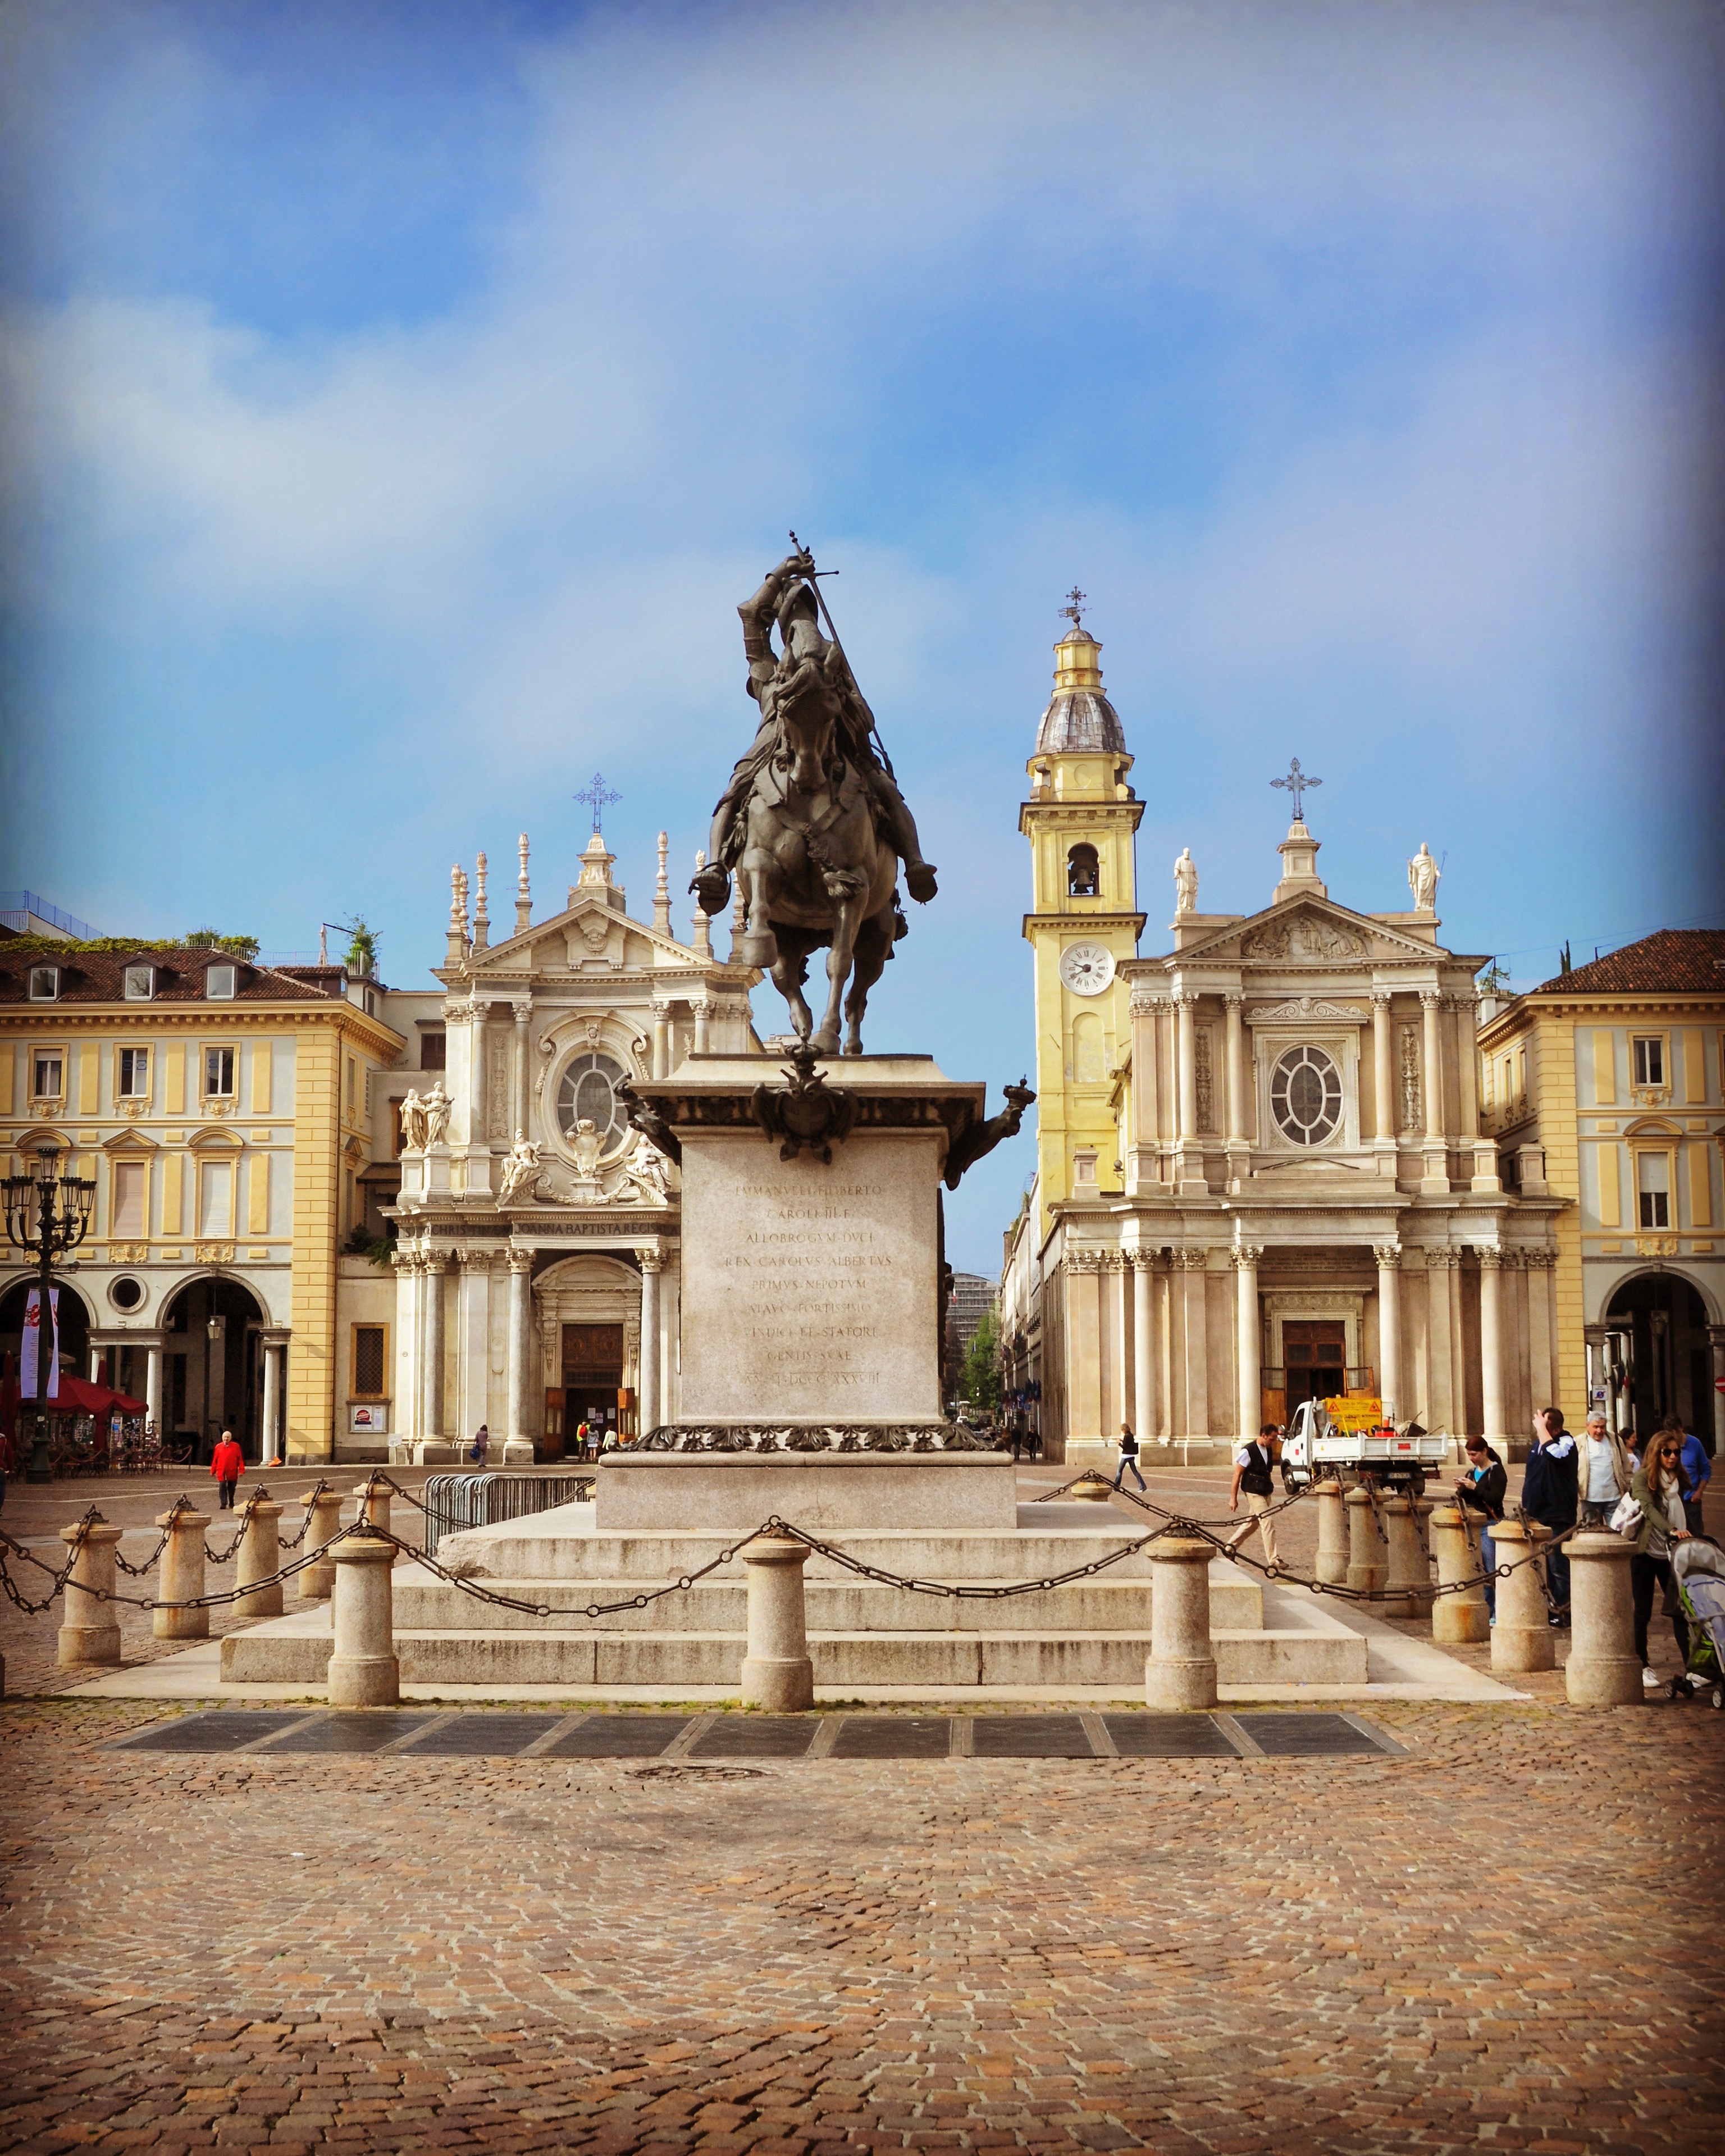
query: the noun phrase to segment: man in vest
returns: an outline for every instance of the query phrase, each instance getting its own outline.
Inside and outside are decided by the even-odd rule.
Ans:
[[[1255,1530],[1260,1535],[1266,1563],[1274,1566],[1278,1561],[1275,1530],[1267,1512],[1274,1495],[1273,1466],[1279,1434],[1276,1424],[1265,1424],[1257,1440],[1245,1443],[1236,1454],[1229,1502],[1230,1513],[1238,1512],[1240,1495],[1243,1489],[1253,1518],[1231,1537],[1230,1548],[1239,1548]]]

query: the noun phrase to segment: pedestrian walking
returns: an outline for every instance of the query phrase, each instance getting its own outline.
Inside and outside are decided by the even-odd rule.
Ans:
[[[482,1423],[476,1431],[468,1455],[470,1460],[482,1466],[487,1462],[489,1445],[489,1432],[487,1424]]]
[[[1481,1436],[1466,1440],[1466,1471],[1455,1486],[1455,1494],[1465,1519],[1477,1526],[1484,1588],[1491,1620],[1495,1623],[1496,1570],[1495,1543],[1489,1527],[1503,1518],[1507,1472],[1502,1460]]]
[[[1693,1537],[1705,1534],[1702,1496],[1712,1471],[1712,1462],[1696,1434],[1685,1431],[1675,1415],[1668,1419],[1666,1429],[1681,1437],[1679,1460],[1686,1526]]]
[[[1663,1609],[1671,1617],[1674,1636],[1684,1665],[1689,1656],[1689,1630],[1677,1597],[1670,1559],[1671,1546],[1692,1538],[1684,1522],[1678,1465],[1681,1436],[1676,1433],[1660,1430],[1646,1441],[1642,1466],[1632,1476],[1630,1496],[1640,1508],[1641,1518],[1635,1532],[1630,1570],[1636,1650],[1642,1665],[1644,1689],[1656,1691],[1661,1683],[1649,1665],[1648,1634],[1656,1586],[1663,1591]]]
[[[1237,1549],[1256,1531],[1260,1537],[1266,1564],[1278,1564],[1276,1538],[1269,1511],[1275,1487],[1273,1470],[1278,1426],[1267,1423],[1262,1425],[1258,1438],[1245,1443],[1236,1453],[1229,1502],[1230,1513],[1238,1513],[1240,1496],[1244,1490],[1252,1519],[1230,1537],[1230,1548]]]
[[[1562,1411],[1555,1407],[1535,1411],[1532,1418],[1533,1441],[1525,1466],[1521,1507],[1523,1518],[1544,1526],[1555,1536],[1567,1532],[1576,1524],[1579,1492],[1579,1460],[1574,1437],[1565,1429]],[[1547,1550],[1544,1560],[1547,1580],[1555,1607],[1549,1620],[1553,1625],[1568,1626],[1570,1595],[1569,1561],[1565,1549],[1554,1546]]]
[[[218,1483],[219,1509],[233,1509],[238,1481],[244,1471],[244,1455],[230,1430],[224,1429],[213,1452],[210,1472]]]
[[[1132,1473],[1141,1492],[1146,1491],[1147,1486],[1138,1466],[1138,1442],[1129,1424],[1122,1423],[1119,1440],[1118,1462],[1113,1488],[1117,1491],[1122,1487],[1122,1479],[1128,1471]]]
[[[1579,1521],[1584,1529],[1605,1527],[1621,1497],[1628,1492],[1634,1471],[1621,1439],[1611,1430],[1604,1412],[1597,1411],[1589,1414],[1579,1463]]]

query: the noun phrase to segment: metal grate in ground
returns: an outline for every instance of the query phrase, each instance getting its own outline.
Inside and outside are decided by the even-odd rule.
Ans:
[[[980,1714],[959,1717],[857,1713],[839,1715],[560,1713],[547,1711],[280,1710],[227,1708],[177,1717],[103,1746],[105,1750],[217,1755],[256,1748],[271,1753],[337,1756],[379,1753],[412,1759],[517,1757],[602,1759],[660,1758],[668,1752],[694,1761],[751,1759],[916,1760],[968,1755],[983,1760],[1088,1759],[1112,1753],[1127,1758],[1404,1757],[1403,1747],[1356,1716],[1306,1710],[1244,1713]]]

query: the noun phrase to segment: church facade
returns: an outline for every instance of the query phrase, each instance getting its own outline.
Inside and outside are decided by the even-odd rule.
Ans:
[[[1247,916],[1199,911],[1198,867],[1183,853],[1168,948],[1141,956],[1132,843],[1139,817],[1122,727],[1101,685],[1100,648],[1077,622],[1056,649],[1055,693],[1040,726],[1019,828],[1030,841],[1040,1125],[1036,1183],[1006,1240],[1001,1319],[1008,1394],[1024,1401],[1051,1460],[1111,1461],[1122,1423],[1195,1460],[1224,1458],[1241,1435],[1286,1419],[1301,1399],[1348,1390],[1383,1395],[1396,1418],[1521,1451],[1533,1407],[1557,1400],[1556,1197],[1505,1189],[1495,1142],[1482,1130],[1476,1039],[1479,955],[1453,952],[1439,941],[1435,865],[1423,848],[1409,865],[1410,907],[1363,911],[1331,896],[1301,806],[1298,764],[1289,777],[1295,810],[1266,906]]]
[[[629,1434],[675,1417],[679,1396],[680,1200],[677,1172],[629,1126],[621,1087],[666,1074],[688,1055],[758,1052],[747,995],[758,974],[714,952],[709,920],[697,912],[686,937],[674,932],[663,834],[651,922],[632,917],[601,834],[595,829],[563,906],[534,920],[523,838],[511,933],[492,942],[483,855],[472,889],[463,870],[454,871],[445,959],[429,991],[388,993],[385,1017],[409,1046],[373,1086],[368,1188],[377,1242],[342,1258],[338,1286],[336,1456],[453,1461],[485,1424],[492,1466],[561,1457],[581,1421]]]

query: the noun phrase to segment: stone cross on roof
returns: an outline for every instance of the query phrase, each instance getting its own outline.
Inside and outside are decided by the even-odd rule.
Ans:
[[[1297,756],[1291,760],[1290,773],[1286,777],[1269,781],[1273,788],[1291,791],[1292,796],[1293,818],[1296,822],[1302,821],[1302,793],[1304,790],[1318,787],[1323,783],[1320,778],[1307,776],[1302,773]]]
[[[572,796],[577,802],[590,802],[593,810],[593,827],[595,834],[602,830],[602,813],[603,806],[619,801],[623,798],[620,793],[608,788],[601,774],[596,773],[588,788]]]

